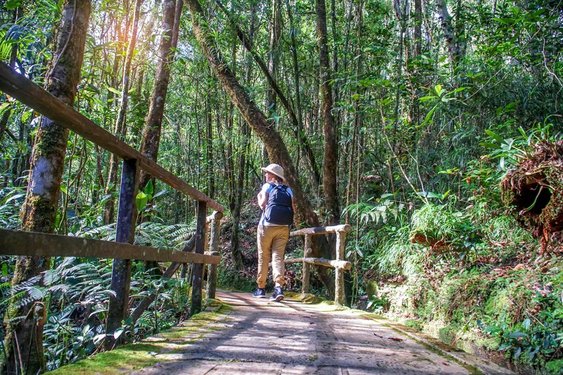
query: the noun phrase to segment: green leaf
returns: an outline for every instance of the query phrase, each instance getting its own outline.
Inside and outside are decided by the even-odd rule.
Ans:
[[[512,332],[509,334],[509,338],[513,339],[524,338],[529,336],[525,333],[518,331],[514,331],[516,332]]]
[[[433,95],[428,95],[430,96],[424,96],[420,98],[419,99],[419,100],[421,103],[433,100],[436,100],[437,98],[437,97]]]
[[[25,123],[28,122],[28,121],[33,114],[33,111],[31,110],[24,112],[21,117],[21,122]]]
[[[439,84],[434,87],[435,91],[436,92],[438,96],[442,96],[442,92],[443,94],[445,90],[441,87],[443,86]]]
[[[154,192],[154,183],[152,179],[151,178],[145,187],[144,192],[147,196],[149,200],[152,199]]]
[[[148,202],[148,197],[145,193],[141,191],[140,193],[139,191],[136,197],[136,202],[137,208],[139,211],[143,210],[146,206]]]
[[[68,195],[68,193],[67,186],[63,184],[61,184],[60,187],[60,191],[66,195]]]
[[[106,86],[107,90],[117,95],[121,95],[121,92],[118,90],[110,86]]]
[[[8,204],[10,202],[14,200],[16,200],[20,198],[25,197],[25,193],[20,193],[22,194],[17,194],[12,196],[5,201],[4,204]]]
[[[0,105],[0,114],[1,114],[12,105],[11,104],[10,102],[5,102]]]
[[[501,143],[502,143],[503,139],[501,136],[491,130],[487,129],[486,128],[485,132],[489,137],[493,138],[496,142]]]
[[[5,4],[5,8],[8,10],[14,10],[21,6],[23,0],[7,0]]]

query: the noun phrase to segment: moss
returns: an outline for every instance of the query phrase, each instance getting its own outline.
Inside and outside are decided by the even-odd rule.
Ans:
[[[308,304],[317,304],[323,302],[323,299],[313,294],[307,293],[303,294],[302,292],[301,294],[290,292],[286,292],[285,295],[289,298],[294,299],[300,302]]]
[[[56,210],[52,201],[44,196],[32,195],[26,199],[24,210],[22,210],[22,230],[51,233],[54,225],[54,223]]]
[[[405,321],[405,325],[410,328],[414,329],[417,331],[421,331],[423,326],[421,322],[417,320],[413,319],[408,319]]]
[[[77,363],[65,366],[48,373],[55,375],[75,374],[77,373],[86,374],[90,373],[94,374],[119,374],[129,370],[135,370],[156,364],[160,360],[154,357],[162,351],[162,346],[158,344],[148,344],[138,343],[136,344],[130,344],[108,352],[101,353],[91,358],[77,362]]]
[[[450,325],[443,327],[438,330],[438,338],[443,342],[449,345],[455,346],[458,339],[458,337],[459,327],[458,327],[454,325]]]
[[[546,363],[546,369],[549,374],[561,374],[563,371],[563,359],[555,359],[557,360],[550,361]]]
[[[163,355],[181,352],[184,346],[192,343],[202,338],[206,333],[217,330],[209,324],[224,318],[225,314],[231,311],[232,307],[215,300],[209,300],[206,307],[212,311],[205,311],[195,315],[183,324],[163,332],[156,336],[148,339],[144,342],[125,345],[111,351],[100,353],[89,358],[60,368],[50,373],[60,375],[80,373],[81,374],[118,374],[151,366],[159,362],[164,362],[170,360]]]

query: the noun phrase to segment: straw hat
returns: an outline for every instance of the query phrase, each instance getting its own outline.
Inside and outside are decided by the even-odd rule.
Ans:
[[[283,180],[285,180],[284,175],[284,171],[282,167],[280,165],[276,164],[271,164],[266,167],[263,167],[260,169],[264,172],[268,172],[273,174],[279,177]]]

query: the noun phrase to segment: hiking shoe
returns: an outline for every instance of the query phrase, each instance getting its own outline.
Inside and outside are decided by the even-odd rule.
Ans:
[[[276,286],[272,295],[270,298],[270,301],[274,301],[279,302],[283,300],[284,298],[282,287]]]
[[[259,298],[264,298],[266,297],[266,293],[264,288],[257,288],[252,294],[254,297]]]

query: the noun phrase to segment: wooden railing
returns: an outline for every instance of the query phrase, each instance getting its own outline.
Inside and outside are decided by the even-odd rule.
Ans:
[[[310,285],[310,265],[316,265],[335,268],[335,303],[344,305],[346,301],[344,282],[344,272],[351,269],[351,263],[345,260],[345,247],[346,235],[352,229],[349,224],[335,226],[307,228],[294,231],[290,233],[290,237],[299,236],[304,236],[304,258],[285,259],[285,264],[299,263],[303,263],[302,274],[302,293],[308,293]],[[317,235],[325,235],[328,234],[336,234],[336,260],[332,260],[321,258],[314,258],[310,257],[311,253],[312,236]]]
[[[214,298],[216,277],[216,265],[221,261],[217,251],[218,243],[219,223],[224,210],[222,206],[175,175],[162,167],[90,120],[5,64],[0,61],[0,90],[9,95],[60,125],[73,131],[119,157],[123,160],[116,235],[116,242],[87,239],[42,233],[15,231],[0,229],[0,255],[97,257],[114,259],[112,271],[111,289],[116,293],[110,299],[106,330],[109,338],[126,317],[129,295],[131,260],[136,259],[163,262],[174,262],[163,275],[170,277],[180,263],[193,263],[191,310],[193,314],[201,310],[203,264],[210,264],[207,289],[208,297]],[[197,222],[195,241],[195,253],[160,249],[133,245],[136,216],[135,200],[140,169],[186,195],[198,201]],[[204,254],[205,248],[207,213],[208,207],[215,210],[210,220],[212,235],[211,255]]]

